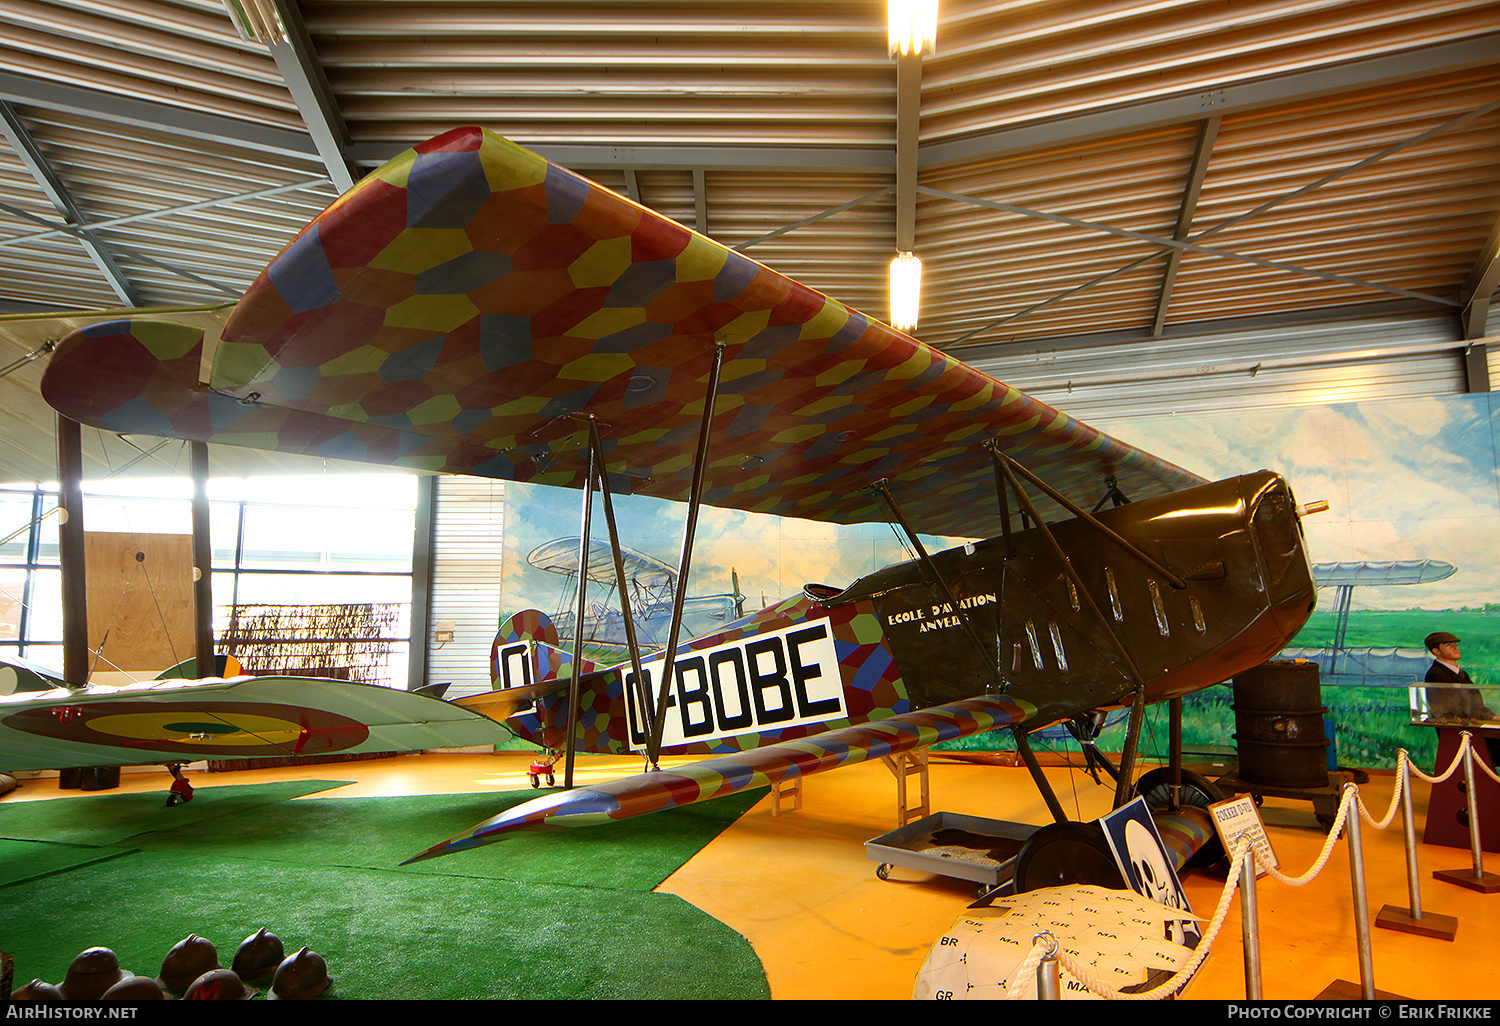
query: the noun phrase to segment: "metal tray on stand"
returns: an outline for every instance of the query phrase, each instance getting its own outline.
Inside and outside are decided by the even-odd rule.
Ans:
[[[1016,856],[1025,842],[1038,828],[1034,825],[987,819],[948,812],[939,812],[865,842],[867,858],[878,863],[876,875],[888,880],[891,867],[897,866],[973,882],[981,895],[1012,880]]]

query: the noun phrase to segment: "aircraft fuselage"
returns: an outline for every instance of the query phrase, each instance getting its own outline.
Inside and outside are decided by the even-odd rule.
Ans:
[[[1314,607],[1316,593],[1293,497],[1282,477],[1263,471],[1105,510],[1095,518],[1133,546],[1138,554],[1079,517],[936,553],[931,560],[947,591],[919,560],[889,566],[841,591],[823,586],[682,646],[676,658],[664,732],[666,752],[726,752],[983,695],[1003,694],[1027,708],[1026,729],[1126,702],[1142,686],[1149,702],[1176,697],[1222,681],[1271,657],[1298,631]],[[584,677],[579,750],[620,752],[646,746],[645,703],[627,664]],[[566,701],[560,694],[542,701],[539,711],[510,721],[522,737],[559,748]],[[663,664],[659,654],[643,660],[648,692],[654,694]],[[1048,531],[1074,571],[1067,573]]]

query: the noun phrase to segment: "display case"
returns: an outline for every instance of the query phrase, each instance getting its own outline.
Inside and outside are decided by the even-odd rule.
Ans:
[[[1408,688],[1411,722],[1417,725],[1446,726],[1473,724],[1500,725],[1500,687],[1477,684],[1434,683],[1415,683]]]

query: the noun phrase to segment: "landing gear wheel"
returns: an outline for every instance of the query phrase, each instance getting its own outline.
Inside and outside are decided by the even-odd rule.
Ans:
[[[1134,793],[1138,796],[1144,796],[1149,807],[1154,811],[1165,811],[1171,808],[1171,773],[1168,767],[1158,767],[1144,774],[1135,782]],[[1227,797],[1216,784],[1197,773],[1183,768],[1181,776],[1180,804],[1204,808]]]
[[[1093,884],[1112,889],[1124,889],[1126,884],[1117,866],[1102,829],[1098,824],[1066,821],[1048,825],[1035,832],[1018,853],[1014,872],[1015,892],[1022,893],[1047,887],[1076,883]]]
[[[547,783],[549,787],[555,787],[555,774],[551,772],[548,772],[547,777]]]
[[[540,787],[540,780],[538,775],[534,774],[528,774],[528,776],[531,786],[535,789]]]
[[[1172,812],[1171,783],[1171,770],[1167,767],[1159,767],[1141,775],[1134,787],[1134,794],[1145,798],[1147,805],[1153,813]],[[1181,786],[1179,794],[1179,805],[1204,808],[1227,797],[1216,784],[1199,774],[1183,768],[1180,772]],[[1208,841],[1186,864],[1186,868],[1207,868],[1226,858],[1226,854],[1216,835],[1211,835]]]

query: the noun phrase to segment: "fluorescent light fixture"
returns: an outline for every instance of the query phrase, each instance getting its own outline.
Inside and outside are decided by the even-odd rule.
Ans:
[[[917,326],[920,301],[922,263],[912,252],[900,252],[889,264],[891,325],[899,330],[906,331],[914,330]]]
[[[268,46],[287,42],[286,30],[273,0],[222,0],[224,5],[242,40],[246,42],[261,42]]]
[[[891,55],[914,53],[918,54],[935,52],[938,0],[888,0],[888,31],[889,51]]]

